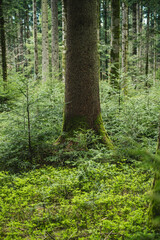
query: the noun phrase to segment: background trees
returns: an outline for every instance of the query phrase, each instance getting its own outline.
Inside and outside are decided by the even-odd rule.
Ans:
[[[154,83],[156,82],[159,59],[159,15],[160,7],[158,1],[151,2],[145,1],[122,1],[119,5],[119,0],[115,5],[112,1],[102,0],[99,2],[100,20],[100,43],[99,47],[100,55],[100,75],[102,79],[108,81],[108,76],[110,72],[110,78],[114,77],[113,69],[117,69],[115,78],[117,78],[119,73],[126,71],[124,67],[125,58],[126,54],[124,49],[128,49],[128,65],[127,70],[129,83],[131,81],[136,87],[146,83],[142,81],[142,76],[150,74],[154,77]],[[5,6],[4,27],[1,27],[1,39],[6,37],[6,55],[3,48],[3,60],[0,62],[9,69],[9,74],[13,71],[23,72],[27,65],[30,76],[37,75],[38,70],[37,66],[42,64],[42,67],[39,66],[39,75],[44,75],[43,78],[47,76],[41,72],[49,72],[50,77],[52,72],[56,72],[60,67],[60,73],[64,81],[65,58],[65,30],[65,21],[66,16],[63,10],[63,5],[61,1],[54,2],[50,1],[47,9],[47,2],[33,1],[29,0],[24,3],[6,0]],[[141,79],[136,77],[132,79],[134,74],[133,65],[136,66],[137,75],[141,75]],[[37,40],[39,43],[43,42],[43,49],[41,52],[40,45],[36,46]],[[37,65],[37,53],[39,56],[39,62]],[[48,58],[44,61],[44,54]],[[33,48],[36,54],[33,57]],[[49,30],[49,36],[47,33],[47,27]],[[41,9],[44,4],[45,10]],[[5,57],[7,60],[7,64],[5,64]],[[1,23],[3,26],[3,17]],[[47,23],[47,17],[50,21]],[[51,66],[51,57],[52,59],[52,68]],[[32,39],[34,39],[34,48],[33,43]],[[117,49],[115,55],[114,50]],[[127,29],[127,22],[128,24],[128,32]],[[5,29],[5,34],[2,33]],[[28,59],[31,63],[28,64]],[[45,67],[49,70],[44,70]],[[57,69],[55,71],[51,68]],[[35,2],[37,6],[36,10]],[[120,34],[118,33],[120,29]]]

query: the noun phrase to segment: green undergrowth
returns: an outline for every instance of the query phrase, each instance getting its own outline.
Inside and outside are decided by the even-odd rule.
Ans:
[[[6,172],[0,172],[0,239],[12,240],[17,239],[24,239],[28,240],[45,239],[67,240],[72,239],[86,240],[87,239],[98,240],[102,239],[117,240],[143,240],[159,239],[152,230],[147,227],[149,199],[149,194],[153,177],[152,171],[146,169],[139,163],[131,164],[127,164],[125,160],[116,164],[112,163],[98,163],[91,159],[82,162],[77,168],[60,168],[46,167],[28,172],[29,173],[11,175]]]

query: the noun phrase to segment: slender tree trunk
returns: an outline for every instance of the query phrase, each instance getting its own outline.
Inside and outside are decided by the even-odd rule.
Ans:
[[[108,18],[108,0],[104,0],[103,9],[104,7],[104,21],[103,19],[104,23],[104,27],[105,37],[104,35],[105,46],[107,46],[108,42],[108,31],[107,33],[108,29],[108,20],[107,22]],[[107,56],[108,52],[106,47],[105,54],[105,74],[108,79],[108,58]]]
[[[133,47],[132,51],[133,55],[137,55],[137,16],[136,9],[137,11],[136,7],[136,3],[133,3],[132,8],[132,25],[133,31],[132,29],[133,33]]]
[[[156,18],[156,14],[154,11],[154,39],[153,37],[154,41],[154,45],[153,43],[154,47],[154,51],[153,62],[153,70],[154,68],[153,72],[154,80],[153,84],[155,85],[156,83],[156,78],[157,64],[157,27]]]
[[[139,56],[140,54],[139,59],[139,64],[141,72],[142,72],[143,68],[144,69],[143,65],[142,56],[143,52],[142,54],[142,47],[143,49],[142,44],[143,44],[142,39],[143,24],[143,11],[142,2],[140,2],[140,16],[139,31],[140,33],[139,38],[140,43],[139,44]]]
[[[58,0],[51,0],[51,4],[52,20],[52,78],[54,79],[58,77],[59,73],[59,50],[58,35],[59,37],[58,30]]]
[[[2,62],[2,69],[3,75],[4,89],[6,88],[7,80],[7,63],[6,48],[6,44],[5,29],[4,19],[3,12],[3,0],[0,0],[0,36],[1,46]]]
[[[49,51],[48,32],[48,1],[46,0],[42,0],[42,82],[44,82],[48,80],[49,78]]]
[[[147,22],[146,37],[146,61],[145,72],[146,76],[148,76],[149,70],[149,27],[150,15],[150,11],[148,7],[147,14]],[[148,85],[148,81],[146,81],[146,87]]]
[[[19,19],[17,29],[17,40],[18,38],[17,45],[17,68],[16,66],[17,71],[19,71],[23,72],[24,56],[24,44],[23,39],[24,41],[23,28],[23,21],[21,17],[21,12],[19,11],[21,10],[17,11],[16,17]]]
[[[66,1],[64,0],[62,0],[62,40],[63,44],[62,55],[62,79],[65,83],[65,77],[66,61],[66,36],[67,26],[66,22],[67,18],[66,8],[65,7]]]
[[[119,47],[120,29],[120,1],[118,0],[111,0],[111,44],[110,61],[110,82],[115,88],[119,87],[118,81],[117,80],[119,77]]]
[[[32,151],[31,136],[31,129],[30,114],[30,110],[29,95],[29,90],[28,81],[27,84],[26,94],[27,106],[27,110],[26,108],[27,112],[27,118],[28,126],[27,124],[28,136],[28,150],[30,163],[32,163]]]
[[[67,37],[66,70],[65,93],[65,101],[64,120],[63,129],[64,133],[68,136],[72,136],[74,130],[87,129],[92,129],[98,134],[102,136],[103,140],[109,147],[113,147],[104,129],[102,120],[101,115],[100,107],[99,88],[99,62],[97,44],[97,28],[98,24],[97,13],[97,7],[98,1],[96,0],[89,1],[83,0],[65,0],[65,10],[67,14]]]
[[[24,24],[24,39],[26,44],[26,40],[30,38],[30,34],[29,21],[29,6],[26,0],[24,3],[25,9]]]
[[[122,88],[124,89],[124,93],[126,96],[127,92],[127,79],[128,63],[128,7],[125,1],[123,1],[122,4],[122,65],[123,81],[123,86]]]
[[[33,28],[34,44],[34,74],[36,80],[38,77],[38,47],[37,32],[37,13],[36,0],[33,0]]]
[[[140,3],[137,3],[136,6],[136,10],[137,18],[136,16],[137,22],[136,20],[137,26],[137,66],[139,71],[140,69]]]

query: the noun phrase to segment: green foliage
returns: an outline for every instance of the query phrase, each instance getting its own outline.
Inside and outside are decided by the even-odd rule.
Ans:
[[[0,205],[1,211],[0,216],[1,222],[0,235],[2,239],[44,239],[42,238],[50,239],[50,237],[57,239],[105,239],[107,236],[109,240],[125,239],[156,239],[154,234],[147,226],[147,211],[149,200],[147,192],[150,188],[152,174],[150,170],[145,172],[143,168],[138,168],[123,164],[119,167],[114,164],[107,163],[105,164],[96,163],[95,159],[85,160],[76,168],[72,169],[62,168],[56,169],[52,167],[43,168],[39,170],[35,170],[23,175],[12,175],[2,172],[0,174]]]
[[[19,95],[16,102],[12,102],[12,108],[9,112],[5,110],[0,116],[0,120],[3,127],[1,128],[0,151],[0,168],[15,171],[25,170],[31,168],[31,153],[33,158],[32,167],[38,165],[42,163],[45,157],[51,154],[53,143],[60,134],[62,121],[63,99],[63,85],[55,81],[55,89],[51,89],[51,84],[48,85],[38,86],[32,79],[28,80],[23,77],[19,78],[19,84],[16,91]],[[31,143],[31,149],[29,149],[29,133],[30,131]],[[30,124],[30,128],[29,130],[28,124]],[[29,114],[29,120],[28,117],[28,112]]]
[[[102,103],[101,105],[104,124],[107,131],[112,140],[114,140],[116,147],[117,145],[125,151],[125,148],[135,146],[135,143],[139,143],[143,149],[144,146],[150,150],[150,151],[155,152],[156,150],[158,130],[159,120],[160,107],[159,94],[160,90],[158,86],[145,90],[141,89],[140,88],[138,92],[132,88],[130,88],[129,95],[124,97],[123,92],[114,92],[111,96],[110,93],[112,90],[106,83],[102,82],[101,85],[101,95]]]

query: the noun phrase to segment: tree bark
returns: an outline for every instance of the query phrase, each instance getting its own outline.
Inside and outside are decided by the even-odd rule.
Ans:
[[[138,41],[140,41],[139,45],[139,49],[140,59],[139,57],[140,61],[139,59],[140,65],[139,63],[140,67],[141,73],[144,68],[142,58],[142,51],[143,53],[142,49],[143,47],[142,46],[143,42],[142,39],[143,25],[143,11],[142,0],[140,3],[140,22],[139,26],[140,36],[139,35],[140,40]]]
[[[65,83],[65,77],[66,61],[66,34],[67,28],[66,23],[67,15],[65,5],[65,0],[62,0],[62,41],[63,45],[62,52],[62,79]]]
[[[36,80],[38,76],[38,47],[37,32],[37,13],[36,0],[33,0],[33,29],[34,45],[34,74]]]
[[[98,20],[97,7],[98,1],[96,0],[89,1],[83,0],[65,0],[65,10],[67,14],[67,39],[66,43],[67,49],[66,55],[65,96],[65,102],[64,117],[63,130],[66,136],[72,136],[73,132],[77,130],[84,129],[92,129],[98,134],[102,136],[103,140],[108,146],[108,147],[112,147],[112,144],[105,131],[102,120],[101,115],[100,107],[99,88],[99,62],[97,44],[97,32]]]
[[[133,41],[133,47],[132,51],[133,55],[137,55],[137,12],[136,3],[133,3],[132,8],[132,27]]]
[[[126,74],[127,76],[128,66],[128,7],[125,0],[124,2],[123,0],[122,5],[122,66],[123,80],[123,84],[122,88],[124,89],[124,93],[126,96],[127,92],[127,78]]]
[[[140,27],[140,20],[141,22],[140,17],[140,3],[137,3],[136,6],[136,14],[137,18],[136,16],[137,22],[136,20],[137,26],[137,63],[138,71],[142,71],[140,69],[140,56],[141,58],[140,51],[140,34],[141,36]]]
[[[146,76],[148,76],[149,68],[149,27],[150,15],[150,11],[148,7],[147,14],[147,22],[146,37],[146,61],[145,72]],[[148,85],[148,81],[146,81],[146,87]]]
[[[44,82],[48,80],[49,78],[49,52],[48,33],[48,1],[46,0],[42,0],[42,82]]]
[[[52,78],[54,79],[58,77],[59,73],[59,50],[58,35],[59,37],[58,30],[58,0],[51,0],[51,4],[52,20]]]
[[[0,0],[0,34],[1,46],[2,62],[2,69],[3,75],[4,89],[6,88],[7,80],[7,63],[6,48],[6,44],[5,29],[5,25],[3,11],[3,0]]]
[[[110,82],[114,87],[119,88],[119,85],[117,80],[119,77],[119,47],[120,29],[120,1],[118,0],[111,0],[111,44],[110,61]]]
[[[105,44],[107,47],[108,41],[108,31],[107,33],[108,29],[108,20],[107,22],[108,18],[108,0],[104,0],[103,6],[104,10],[104,21],[103,19],[104,23],[104,30],[105,34],[104,38]],[[108,59],[107,54],[108,52],[106,47],[105,56],[105,74],[108,79]]]
[[[153,46],[154,44],[154,50],[153,63],[153,67],[154,71],[153,69],[154,73],[153,71],[154,81],[153,83],[155,86],[156,82],[156,78],[157,64],[157,27],[156,18],[156,14],[154,11],[154,35],[153,42],[154,40]]]

